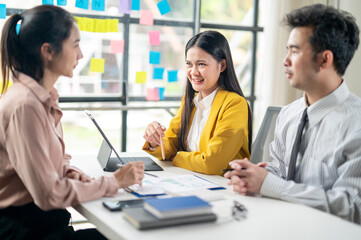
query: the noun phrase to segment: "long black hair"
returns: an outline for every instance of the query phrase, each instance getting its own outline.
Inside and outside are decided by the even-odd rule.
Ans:
[[[196,46],[200,48],[209,54],[220,63],[224,58],[226,62],[226,67],[225,71],[221,72],[218,81],[219,86],[227,91],[234,92],[244,97],[244,95],[239,84],[234,68],[230,48],[227,39],[220,33],[216,31],[206,31],[197,34],[190,39],[186,45],[185,52],[185,57],[190,48]],[[189,80],[187,81],[184,100],[184,105],[181,117],[181,128],[178,136],[178,140],[181,150],[185,151],[187,148],[186,140],[192,111],[194,107],[193,101],[195,92]],[[249,152],[251,152],[252,136],[252,113],[248,104],[248,128]]]
[[[69,37],[75,20],[71,14],[65,10],[59,7],[50,5],[41,5],[26,11],[20,14],[18,13],[12,15],[6,22],[2,30],[1,43],[1,66],[3,86],[1,90],[2,95],[6,91],[10,75],[16,76],[18,71],[28,75],[39,82],[43,76],[43,63],[40,51],[41,46],[45,43],[49,43],[56,55],[62,51],[62,42]],[[16,29],[18,21],[21,21],[20,29],[18,33]]]

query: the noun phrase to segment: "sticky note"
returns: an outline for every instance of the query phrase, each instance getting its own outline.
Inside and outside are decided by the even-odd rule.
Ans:
[[[139,24],[146,25],[153,25],[154,23],[153,19],[153,15],[151,11],[147,10],[141,10],[140,13],[140,17]]]
[[[163,79],[164,69],[165,68],[154,68],[153,73],[153,79]]]
[[[147,76],[147,72],[143,71],[139,72],[136,72],[136,83],[145,84],[146,82]]]
[[[150,51],[149,58],[149,63],[152,64],[160,64],[160,60],[161,54],[160,52]]]
[[[7,85],[7,89],[9,89],[12,85],[13,84],[12,81],[8,81]],[[3,85],[3,81],[0,81],[0,95],[1,97],[1,93]]]
[[[6,4],[0,4],[0,19],[6,19]]]
[[[178,76],[178,70],[169,70],[168,73],[168,82],[176,82],[178,79],[177,74]]]
[[[105,9],[105,0],[92,0],[92,4],[91,9],[93,10],[100,11],[104,11]]]
[[[104,73],[104,69],[105,59],[99,59],[91,58],[90,69],[91,72],[95,72]]]
[[[160,45],[160,31],[150,31],[148,32],[149,38],[149,44],[152,45]]]
[[[106,21],[103,19],[94,19],[94,32],[100,33],[104,33],[108,31],[107,30]]]
[[[132,0],[131,6],[131,10],[140,10],[140,0]]]
[[[88,9],[89,5],[89,0],[76,0],[75,6],[79,8],[86,9]]]
[[[103,33],[108,32],[118,32],[118,28],[119,20],[117,19],[99,19],[83,17],[75,17],[76,20],[80,31],[95,32],[99,32]]]
[[[16,27],[16,32],[18,36],[20,30],[21,24],[17,24]]]
[[[110,43],[110,53],[114,54],[119,53],[123,53],[124,51],[124,40],[111,40]]]
[[[106,32],[118,32],[118,29],[119,19],[106,19],[102,21],[106,21]]]
[[[163,0],[157,3],[157,5],[159,10],[161,14],[162,15],[163,15],[171,11],[170,7],[167,1],[168,0]]]
[[[52,0],[42,0],[42,4],[45,5],[54,5],[54,1]]]
[[[157,88],[147,88],[146,93],[146,100],[149,101],[158,101],[160,100],[159,93],[159,89]]]
[[[129,14],[130,14],[131,6],[132,2],[131,4],[132,0],[119,0],[119,3],[118,8],[120,13]]]
[[[57,5],[60,6],[66,6],[67,4],[67,0],[57,0]]]
[[[159,89],[159,98],[160,100],[164,100],[164,93],[165,89],[166,88],[162,87],[157,89]]]
[[[95,24],[95,20],[97,19],[87,18],[82,19],[84,20],[84,31],[90,32],[94,32]]]

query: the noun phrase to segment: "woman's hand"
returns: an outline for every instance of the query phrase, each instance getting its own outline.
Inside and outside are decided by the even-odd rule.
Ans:
[[[139,161],[141,162],[134,162],[128,163],[116,171],[114,173],[115,178],[116,178],[120,188],[126,187],[131,185],[136,184],[142,185],[142,180],[144,177],[144,162]]]
[[[148,142],[150,147],[154,148],[159,146],[160,144],[160,138],[165,136],[164,132],[166,131],[166,128],[159,123],[160,122],[153,121],[152,123],[148,124],[143,137]]]
[[[93,179],[92,178],[83,173],[75,171],[76,170],[69,170],[68,172],[67,170],[66,177],[68,178],[78,180],[84,182],[89,182]]]

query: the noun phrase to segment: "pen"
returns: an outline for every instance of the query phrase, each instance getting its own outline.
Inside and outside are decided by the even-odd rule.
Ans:
[[[154,177],[158,178],[159,177],[155,175],[147,172],[144,172],[144,174]]]
[[[160,143],[162,156],[162,160],[165,160],[165,155],[164,151],[163,140],[161,136],[160,139]]]

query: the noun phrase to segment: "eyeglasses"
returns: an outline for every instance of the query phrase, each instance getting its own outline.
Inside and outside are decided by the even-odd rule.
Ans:
[[[246,207],[244,205],[237,201],[234,201],[234,204],[232,208],[232,216],[235,220],[240,221],[246,218],[247,216],[248,211]]]

